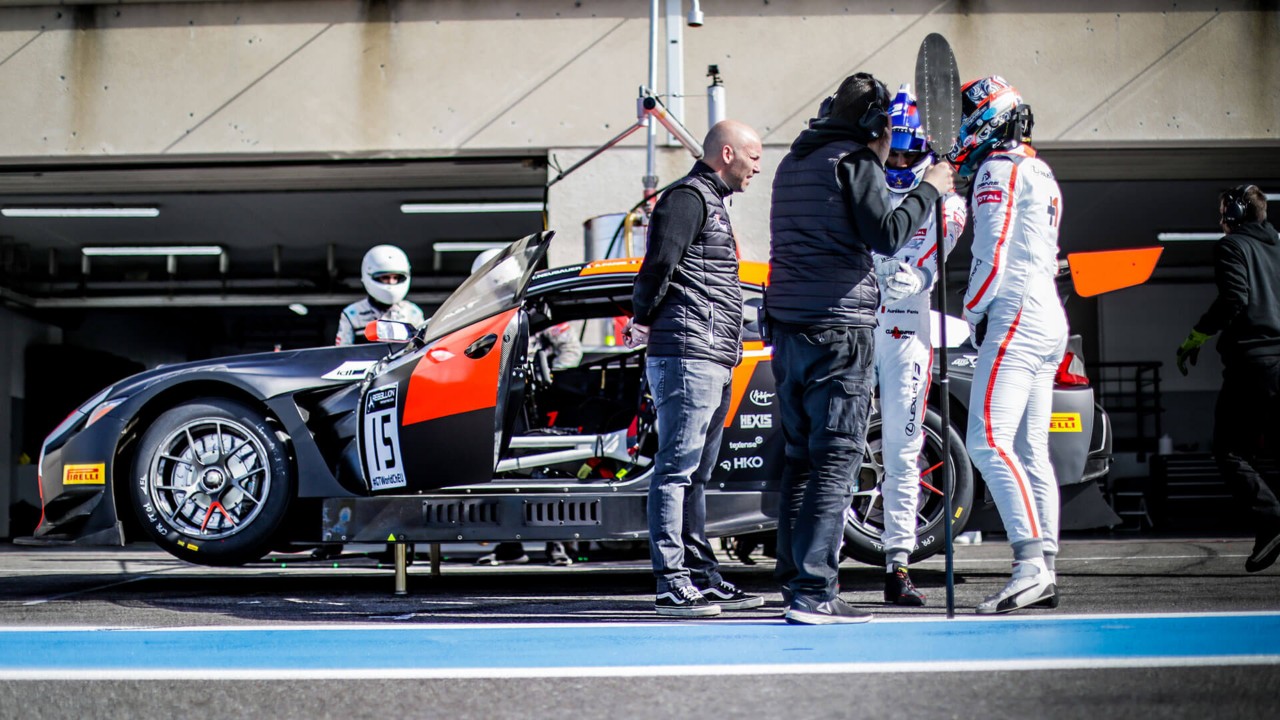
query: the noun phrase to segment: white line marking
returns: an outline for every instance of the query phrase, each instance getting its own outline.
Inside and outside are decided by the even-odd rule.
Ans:
[[[179,632],[346,631],[366,631],[371,630],[400,631],[445,630],[455,631],[488,630],[558,629],[579,628],[602,630],[621,628],[686,627],[715,627],[733,625],[785,625],[782,616],[775,618],[759,618],[700,620],[686,622],[664,621],[640,622],[627,621],[623,622],[444,623],[385,624],[381,623],[321,624],[287,624],[161,627],[151,626],[18,626],[14,625],[0,626],[0,632],[57,632],[114,631]],[[989,616],[963,615],[950,620],[940,616],[905,616],[877,617],[871,622],[875,624],[926,623],[1018,622],[1041,623],[1101,621],[1117,622],[1148,619],[1191,619],[1280,617],[1280,611],[1239,611],[1207,613],[1159,613]],[[846,626],[852,632],[859,626]]]
[[[1139,669],[1167,667],[1249,666],[1280,665],[1280,655],[1246,655],[1238,656],[1038,659],[1019,659],[996,661],[883,662],[869,663],[634,666],[597,667],[425,668],[308,668],[304,669],[266,668],[227,669],[186,666],[180,669],[118,670],[86,669],[0,670],[0,681],[21,680],[280,680],[346,679],[367,680],[394,679],[496,679],[582,677],[652,677],[685,676],[849,674],[880,674],[926,672],[975,672],[1074,669]]]

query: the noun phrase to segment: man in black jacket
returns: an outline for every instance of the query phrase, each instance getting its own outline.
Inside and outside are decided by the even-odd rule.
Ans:
[[[888,124],[889,93],[882,83],[864,72],[846,78],[828,104],[829,114],[816,120],[796,139],[774,178],[771,217],[771,276],[766,302],[774,349],[772,364],[782,416],[787,456],[781,487],[776,578],[784,585],[788,622],[800,624],[854,623],[868,620],[871,615],[851,607],[838,597],[838,567],[844,519],[862,456],[874,379],[873,334],[880,297],[870,250],[892,256],[920,227],[941,193],[952,190],[954,172],[944,163],[927,169],[923,182],[894,209],[887,192],[884,166],[891,146]]]
[[[721,577],[714,551],[705,534],[705,487],[715,466],[730,400],[732,369],[739,363],[741,352],[742,307],[736,243],[724,200],[732,193],[743,191],[759,171],[762,146],[758,134],[746,124],[725,120],[712,127],[704,142],[704,159],[658,201],[654,209],[645,258],[638,273],[633,294],[633,317],[623,333],[628,348],[647,343],[646,376],[656,405],[658,442],[648,503],[651,558],[657,582],[656,612],[662,616],[705,617],[719,614],[722,609],[745,609],[762,606],[763,598],[743,592]]]
[[[1280,501],[1253,464],[1260,449],[1280,461],[1280,239],[1275,228],[1267,221],[1267,199],[1257,186],[1243,184],[1220,195],[1221,228],[1226,235],[1214,247],[1214,265],[1218,296],[1177,351],[1177,367],[1186,376],[1186,361],[1194,365],[1201,345],[1212,335],[1222,333],[1217,345],[1224,366],[1223,383],[1216,406],[1213,452],[1220,471],[1238,499],[1247,504],[1256,527],[1256,543],[1244,566],[1247,572],[1258,572],[1272,565],[1280,554]]]

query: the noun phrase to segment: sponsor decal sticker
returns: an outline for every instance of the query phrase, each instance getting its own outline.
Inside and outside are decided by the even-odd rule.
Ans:
[[[365,398],[364,433],[364,448],[366,469],[372,491],[406,486],[407,480],[403,470],[398,431],[399,427],[398,408],[398,385],[394,384],[370,390]]]
[[[761,407],[768,407],[772,405],[776,393],[757,389],[753,390],[749,393],[749,400],[755,405]]]
[[[896,325],[892,328],[885,328],[885,334],[897,339],[909,338],[916,335],[915,331],[901,329]]]
[[[760,447],[764,442],[763,437],[757,435],[753,440],[737,441],[730,441],[729,446],[731,450],[755,449]]]
[[[773,427],[771,414],[741,414],[740,428],[744,429],[770,429]]]
[[[1079,413],[1053,413],[1051,416],[1049,432],[1082,432],[1082,428],[1081,417]]]
[[[105,485],[105,463],[96,464],[71,464],[64,466],[63,479],[63,485]]]
[[[721,461],[720,466],[724,471],[748,469],[758,469],[763,467],[763,459],[758,456],[750,456],[748,457],[739,457],[728,460]]]
[[[333,380],[355,380],[363,378],[368,369],[375,365],[377,361],[346,361],[336,368],[321,376],[322,379]]]
[[[1000,203],[1003,199],[1003,190],[995,189],[979,191],[976,196],[976,201],[978,205],[993,203]]]

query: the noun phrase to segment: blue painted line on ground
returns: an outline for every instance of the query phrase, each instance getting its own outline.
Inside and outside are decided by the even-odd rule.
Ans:
[[[1147,657],[1194,659],[1257,658],[1273,663],[1280,655],[1280,613],[1243,615],[1072,617],[921,622],[875,622],[863,625],[796,627],[778,621],[657,624],[430,626],[295,628],[102,629],[6,630],[0,633],[0,676],[12,672],[193,670],[199,668],[256,670],[510,668],[779,665],[870,665],[1069,661],[1076,663]]]

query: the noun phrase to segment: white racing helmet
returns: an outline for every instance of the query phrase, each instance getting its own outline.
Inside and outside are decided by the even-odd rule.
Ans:
[[[374,300],[385,305],[393,305],[405,299],[409,291],[411,276],[411,266],[407,256],[400,248],[390,245],[379,245],[370,249],[365,255],[362,262],[362,283],[369,296]]]

